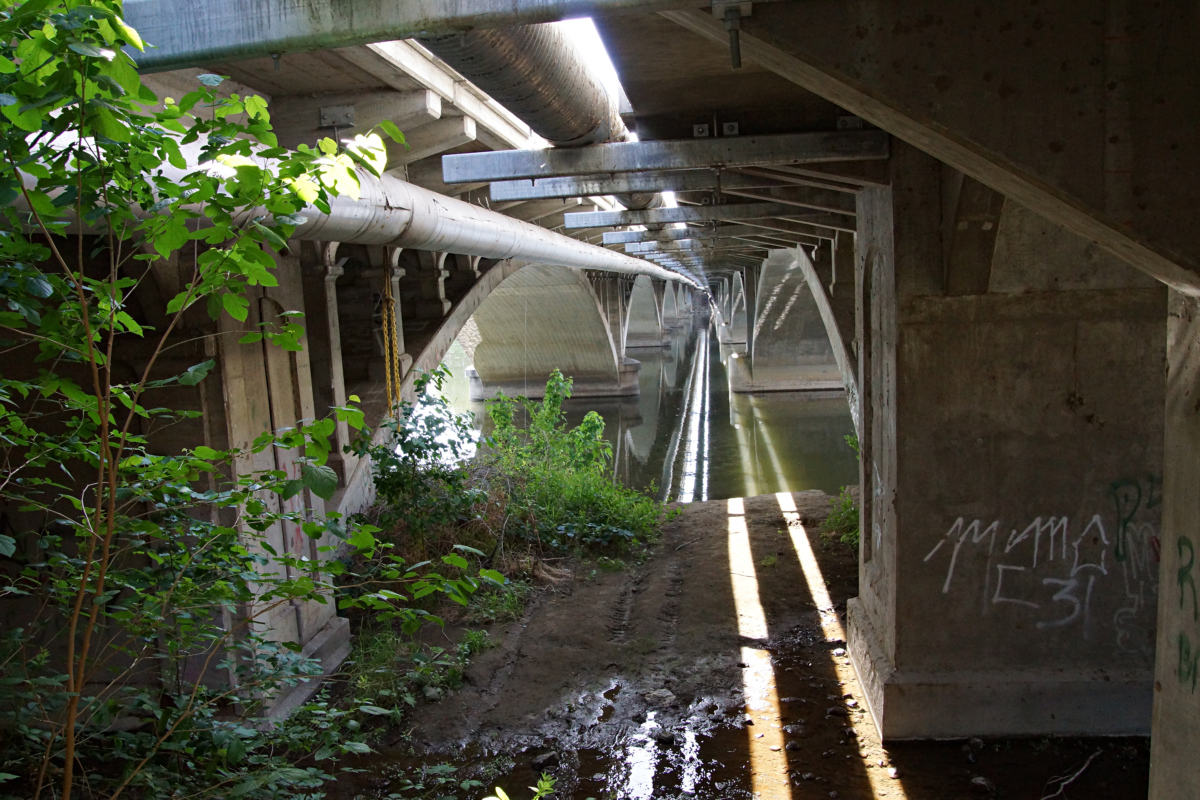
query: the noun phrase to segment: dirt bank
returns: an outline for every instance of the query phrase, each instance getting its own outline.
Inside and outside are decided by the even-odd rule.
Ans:
[[[785,495],[691,504],[671,523],[645,563],[609,573],[592,564],[572,564],[570,577],[541,595],[522,620],[493,631],[501,645],[474,660],[463,688],[418,710],[410,720],[418,759],[398,749],[367,760],[364,774],[343,784],[344,797],[386,797],[421,763],[450,762],[460,767],[454,778],[500,783],[516,798],[536,779],[531,763],[538,755],[558,781],[557,798],[925,798],[1000,797],[1145,798],[1148,764],[1146,740],[1047,740],[917,743],[880,747],[841,640],[846,600],[858,590],[855,556],[846,546],[822,543],[816,529],[828,510],[828,498],[820,492],[807,492]],[[1069,777],[1095,754],[1085,770],[1056,796],[1054,779]],[[460,788],[444,796],[479,797],[482,790]]]

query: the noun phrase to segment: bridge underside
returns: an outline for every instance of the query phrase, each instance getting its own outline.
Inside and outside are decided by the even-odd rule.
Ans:
[[[1144,733],[1153,727],[1152,798],[1200,797],[1198,662],[1200,631],[1191,554],[1200,529],[1200,427],[1195,400],[1200,373],[1200,180],[1200,29],[1194,4],[1085,0],[1026,8],[935,0],[810,0],[755,4],[739,22],[742,67],[732,67],[727,25],[707,8],[606,16],[597,21],[633,109],[626,115],[645,148],[598,144],[584,156],[547,150],[495,163],[528,163],[546,170],[452,182],[453,169],[427,179],[466,197],[491,181],[579,181],[581,197],[620,191],[676,191],[680,209],[602,211],[615,217],[555,215],[558,227],[602,240],[704,277],[713,288],[717,338],[745,350],[750,380],[788,381],[809,368],[845,387],[861,446],[861,595],[849,608],[850,650],[883,737]],[[579,366],[619,385],[626,346],[643,339],[644,305],[632,324],[630,287],[591,282],[596,310],[585,302],[583,283],[560,282],[564,296],[536,312],[554,317],[560,304],[579,311],[557,334],[585,328]],[[806,134],[870,144],[853,159],[771,147],[770,137]],[[411,270],[414,321],[454,302],[418,263]],[[481,345],[480,375],[511,383],[526,364]],[[494,326],[508,350],[529,345],[514,333],[520,294],[517,285]],[[439,131],[446,152],[480,151],[461,124]],[[796,303],[773,339],[783,296]],[[571,165],[598,165],[586,175]]]

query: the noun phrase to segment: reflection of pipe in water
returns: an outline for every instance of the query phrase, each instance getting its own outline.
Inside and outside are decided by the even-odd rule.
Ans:
[[[706,480],[700,475],[707,472],[707,442],[705,422],[708,414],[708,373],[706,356],[708,351],[708,333],[706,329],[700,331],[693,371],[695,378],[692,382],[692,397],[690,411],[687,416],[688,434],[685,448],[683,468],[678,499],[682,502],[691,502],[695,499],[698,477],[702,480],[702,492],[706,487]]]
[[[660,501],[666,501],[670,499],[673,483],[675,462],[677,458],[679,442],[686,424],[691,403],[692,385],[695,374],[695,351],[694,349],[692,365],[685,383],[683,394],[683,403],[677,424],[673,429],[671,441],[664,462],[663,478],[661,482]]]
[[[703,448],[701,501],[709,500],[708,487],[709,489],[710,439],[711,416],[710,383],[709,378],[711,357],[706,336],[704,353],[702,352],[704,369],[704,395],[706,408],[703,417]]]

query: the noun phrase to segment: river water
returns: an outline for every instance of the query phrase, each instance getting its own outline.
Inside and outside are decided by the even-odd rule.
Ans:
[[[708,322],[698,316],[693,326],[674,332],[669,347],[629,349],[628,356],[641,362],[638,397],[570,399],[564,405],[568,422],[574,426],[592,409],[606,420],[605,436],[613,446],[615,476],[628,486],[651,491],[663,500],[685,502],[814,489],[835,495],[844,485],[858,484],[857,459],[844,437],[853,433],[853,425],[844,394],[819,396],[809,392],[730,393],[725,365],[734,349],[719,344]],[[486,404],[469,400],[466,351],[457,341],[443,363],[453,373],[442,392],[456,411],[474,413],[477,427],[486,426]]]

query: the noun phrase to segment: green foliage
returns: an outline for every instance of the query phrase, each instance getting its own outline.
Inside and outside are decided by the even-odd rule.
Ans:
[[[355,640],[352,655],[345,665],[357,709],[371,716],[386,717],[393,722],[399,722],[405,708],[414,707],[419,699],[438,700],[445,690],[459,688],[471,657],[494,647],[498,644],[484,631],[466,631],[454,650],[419,643],[411,637],[387,628],[361,630]]]
[[[414,538],[425,537],[439,527],[458,523],[472,516],[474,506],[485,499],[481,492],[469,484],[469,474],[465,465],[468,445],[475,440],[469,417],[454,412],[444,398],[429,391],[431,386],[440,390],[449,373],[444,366],[417,378],[415,389],[420,401],[416,403],[402,403],[395,417],[383,422],[388,434],[380,445],[363,436],[355,446],[358,455],[372,458],[375,485],[381,511],[378,523],[389,530],[401,524],[405,535]]]
[[[777,556],[773,554],[768,555],[763,557],[760,563],[761,566],[767,568],[771,568],[776,566],[778,562]]]
[[[509,579],[504,585],[499,587],[491,586],[485,587],[473,597],[468,608],[468,621],[477,624],[503,623],[519,619],[524,615],[526,606],[536,590],[530,581]]]
[[[831,512],[821,526],[821,532],[823,537],[830,540],[835,539],[840,542],[855,549],[859,547],[860,531],[858,499],[845,486],[839,496],[830,500]]]
[[[579,552],[591,549],[611,549],[618,552],[654,539],[665,515],[661,504],[641,493],[621,486],[610,474],[611,446],[603,439],[604,421],[597,412],[589,412],[575,429],[566,427],[562,407],[563,401],[570,397],[571,381],[555,370],[548,382],[542,403],[500,397],[487,404],[494,427],[486,457],[498,473],[506,478],[510,513],[526,521],[526,536],[537,535],[542,545],[565,551]],[[518,401],[528,414],[529,424],[524,430],[515,424]]]
[[[854,452],[857,459],[861,458],[859,443],[858,437],[854,434],[849,434],[844,437],[846,443]]]
[[[557,781],[544,772],[538,780],[537,786],[528,788],[535,793],[530,800],[540,800],[551,795]],[[509,800],[509,796],[499,787],[495,787],[495,795],[488,796],[483,800]]]
[[[849,487],[843,487],[838,497],[830,499],[831,512],[828,518],[821,525],[821,536],[827,540],[836,540],[858,551],[860,538],[860,516],[858,499],[852,494]],[[860,457],[859,442],[856,435],[848,435],[844,438],[848,446],[854,450],[856,457]]]
[[[372,526],[313,513],[316,498],[331,498],[337,479],[327,462],[336,421],[360,428],[363,413],[351,405],[258,437],[244,449],[166,446],[156,435],[165,428],[200,431],[198,389],[217,366],[205,345],[246,321],[262,287],[276,287],[275,256],[313,208],[326,213],[335,194],[358,195],[360,171],[378,176],[387,160],[381,136],[372,132],[341,146],[329,140],[294,154],[278,147],[261,97],[216,97],[220,76],[200,75],[195,90],[161,103],[141,82],[126,49],[144,47],[113,0],[29,0],[0,10],[0,336],[7,360],[0,384],[0,502],[13,529],[0,538],[0,598],[24,627],[11,626],[0,646],[0,774],[0,789],[22,797],[317,797],[334,760],[367,750],[351,724],[360,707],[336,709],[321,698],[269,729],[252,722],[272,697],[320,673],[320,665],[269,629],[268,619],[296,603],[330,603],[338,577],[359,587],[338,604],[375,613],[410,631],[430,617],[410,606],[413,600],[437,591],[463,604],[487,576],[471,577],[463,554],[447,553],[438,564],[445,576],[390,552]],[[238,341],[298,351],[303,330],[295,313],[285,312],[254,327]],[[340,546],[371,556],[372,574],[352,577],[331,552]],[[320,560],[278,549],[284,527],[303,531]],[[177,279],[158,284],[153,268],[177,270]]]

